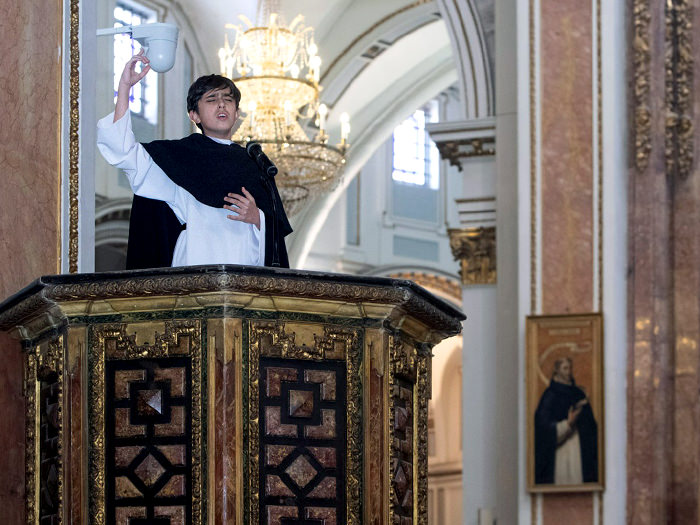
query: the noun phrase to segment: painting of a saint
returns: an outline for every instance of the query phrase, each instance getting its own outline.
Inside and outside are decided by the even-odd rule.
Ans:
[[[527,425],[528,447],[527,471],[528,489],[533,492],[567,492],[598,491],[604,489],[604,434],[602,314],[581,314],[528,316],[526,325],[527,333]]]
[[[542,395],[535,413],[535,482],[539,484],[567,485],[598,482],[597,424],[588,398],[584,390],[577,386],[573,374],[573,360],[567,356],[555,360],[550,384]]]

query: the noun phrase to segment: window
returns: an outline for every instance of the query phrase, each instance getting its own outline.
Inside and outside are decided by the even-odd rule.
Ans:
[[[157,75],[149,74],[139,83],[133,86],[130,95],[130,108],[133,114],[140,116],[153,125],[157,120]],[[114,98],[116,103],[117,91],[124,64],[136,53],[141,49],[141,45],[128,34],[117,34],[114,38]],[[135,4],[118,2],[114,10],[114,28],[129,25],[136,25],[155,22],[156,18],[155,13]],[[138,71],[140,65],[136,65]]]
[[[346,219],[346,244],[354,246],[359,246],[360,242],[360,215],[359,211],[360,205],[360,172],[349,184],[346,191],[346,200],[347,206]]]
[[[425,129],[426,124],[438,121],[439,102],[434,100],[421,107],[395,128],[392,142],[391,191],[391,215],[397,220],[407,219],[415,225],[421,223],[431,228],[438,227],[440,212],[439,200],[440,178],[440,164],[439,153],[436,146]]]
[[[438,100],[433,100],[414,113],[395,128],[393,136],[393,156],[392,177],[394,181],[428,188],[432,190],[439,190],[439,155],[436,145],[430,138],[425,128],[426,123],[433,123],[438,121]]]

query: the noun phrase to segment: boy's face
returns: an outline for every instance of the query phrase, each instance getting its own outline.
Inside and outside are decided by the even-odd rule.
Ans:
[[[239,116],[239,111],[232,93],[229,88],[218,88],[206,92],[198,102],[197,109],[189,112],[189,117],[197,124],[201,124],[202,130],[205,135],[212,137],[226,139],[230,139],[232,134],[232,130]]]

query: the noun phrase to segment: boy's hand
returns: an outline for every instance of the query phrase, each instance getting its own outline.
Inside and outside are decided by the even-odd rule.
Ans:
[[[142,48],[138,53],[130,58],[126,63],[119,82],[119,89],[123,87],[129,89],[143,79],[150,70],[149,59],[144,54],[144,49]],[[144,65],[141,71],[137,73],[135,69],[136,65],[140,60]]]
[[[121,75],[118,87],[117,98],[113,122],[116,122],[124,116],[129,106],[129,94],[132,86],[141,81],[150,70],[149,59],[145,56],[143,48],[128,60]],[[136,62],[141,62],[145,65],[139,73],[135,72]]]
[[[232,205],[224,205],[223,208],[238,214],[236,215],[227,215],[228,219],[239,221],[255,225],[260,231],[260,213],[253,196],[243,186],[242,191],[244,195],[230,193],[223,199]]]

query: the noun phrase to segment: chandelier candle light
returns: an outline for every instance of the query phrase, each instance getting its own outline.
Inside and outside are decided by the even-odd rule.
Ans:
[[[237,84],[244,95],[245,119],[232,138],[239,143],[258,141],[279,170],[276,180],[287,214],[291,216],[300,211],[308,200],[332,189],[342,174],[350,129],[349,118],[345,112],[341,117],[341,142],[335,147],[329,145],[326,127],[328,108],[319,102],[321,60],[313,36],[313,29],[304,25],[302,16],[298,15],[287,27],[276,13],[270,13],[267,27],[256,27],[242,14],[240,18],[246,27],[226,25],[226,29],[235,29],[236,37],[232,47],[226,34],[224,47],[218,51],[222,73]],[[310,140],[299,120],[306,120],[319,129]]]

